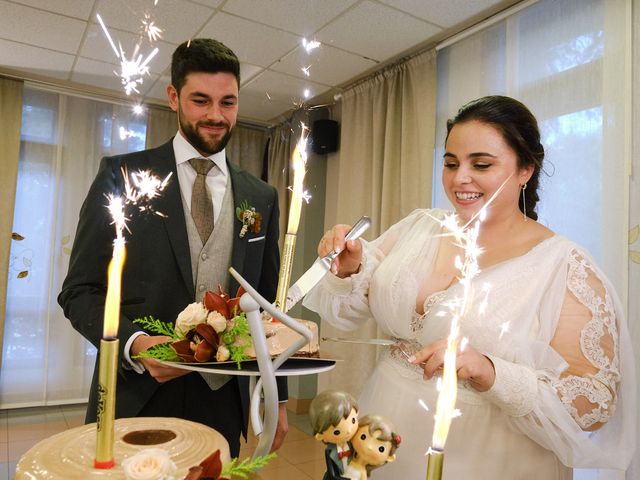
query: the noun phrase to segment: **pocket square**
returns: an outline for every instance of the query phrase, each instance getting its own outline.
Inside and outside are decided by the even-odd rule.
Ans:
[[[252,238],[247,240],[248,243],[260,241],[265,239],[266,237],[266,235],[263,235],[263,236]]]

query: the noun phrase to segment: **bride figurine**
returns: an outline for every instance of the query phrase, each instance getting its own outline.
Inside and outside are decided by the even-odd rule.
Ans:
[[[400,436],[393,431],[394,427],[387,419],[378,415],[367,415],[360,420],[358,429],[351,441],[354,452],[352,459],[345,470],[344,477],[354,480],[367,480],[372,470],[387,463],[394,461],[396,457],[395,452],[401,441]]]

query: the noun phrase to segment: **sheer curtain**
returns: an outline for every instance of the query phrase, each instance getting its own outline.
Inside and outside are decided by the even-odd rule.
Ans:
[[[638,285],[640,285],[640,74],[640,14],[640,0],[633,0],[633,61],[632,66],[634,74],[632,87],[633,95],[633,112],[632,127],[628,134],[632,135],[631,176],[629,201],[630,207],[630,228],[628,237],[629,247],[629,260],[628,264],[629,272],[629,317],[630,329],[633,343],[636,349],[636,371],[640,376],[640,295],[638,295]],[[627,473],[627,479],[640,479],[640,453],[637,449],[630,468]],[[640,415],[636,431],[640,433]],[[640,390],[637,397],[640,398]]]
[[[450,208],[439,180],[442,170],[443,142],[446,132],[446,119],[452,117],[460,106],[473,99],[487,94],[505,94],[519,99],[531,109],[540,123],[546,154],[544,173],[541,177],[541,200],[538,211],[542,224],[586,247],[611,279],[624,303],[627,296],[627,251],[628,200],[625,196],[629,181],[627,172],[629,99],[625,66],[628,60],[630,28],[628,2],[624,0],[541,0],[496,23],[439,51],[438,60],[438,97],[434,187],[434,206]],[[625,478],[622,472],[575,471],[575,479]]]
[[[143,116],[134,115],[129,106],[68,94],[62,90],[43,89],[31,86],[24,89],[17,187],[14,210],[13,231],[23,236],[25,240],[12,242],[9,258],[6,315],[4,329],[3,362],[0,373],[0,408],[9,408],[86,401],[96,354],[95,349],[71,327],[57,303],[56,298],[66,273],[80,208],[103,156],[142,150],[165,143],[177,130],[175,112],[153,107]],[[229,156],[246,169],[260,176],[266,140],[265,130],[237,126],[229,146]]]
[[[0,237],[1,241],[0,250],[0,369],[2,365],[2,349],[5,318],[7,275],[10,258],[10,245],[12,241],[12,225],[17,177],[20,142],[20,122],[22,111],[22,104],[23,82],[0,77],[0,117],[3,121],[3,127],[0,131],[0,150],[3,154],[3,172],[0,178]]]
[[[339,159],[331,158],[328,167],[325,223],[326,229],[337,223],[352,223],[365,214],[372,218],[374,224],[366,237],[374,238],[414,209],[428,207],[431,195],[436,84],[436,64],[434,51],[428,51],[397,65],[343,93]],[[348,345],[324,343],[322,347],[324,355],[347,359],[331,371],[319,377],[319,391],[329,388],[343,389],[357,395],[373,368],[376,358],[375,348],[367,345]],[[377,337],[378,333],[373,322],[355,332],[340,332],[326,322],[321,322],[322,336],[338,336]]]
[[[292,131],[290,122],[285,122],[271,128],[269,137],[268,158],[269,158],[267,175],[268,183],[274,186],[278,193],[278,199],[280,212],[279,223],[279,230],[281,233],[279,243],[280,249],[282,249],[284,240],[283,232],[286,233],[289,207],[289,198],[290,196],[288,188],[292,183],[292,179],[289,174],[290,172],[289,164],[291,160],[292,142]]]
[[[250,126],[242,124],[237,124],[226,148],[227,157],[233,162],[256,177],[261,178],[263,168],[265,151],[268,135],[266,128]]]
[[[86,401],[95,357],[95,349],[70,327],[55,299],[66,272],[80,207],[97,170],[101,156],[143,149],[145,142],[146,119],[132,116],[128,107],[25,86],[22,110],[22,122],[18,180],[15,204],[13,230],[23,236],[24,240],[13,243],[10,255],[2,370],[0,374],[0,408]]]
[[[145,147],[148,149],[157,147],[165,143],[176,134],[178,127],[176,113],[168,108],[154,107],[149,107],[147,111],[147,127]]]

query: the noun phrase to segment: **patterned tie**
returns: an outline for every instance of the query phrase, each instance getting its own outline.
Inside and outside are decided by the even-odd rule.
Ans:
[[[206,243],[214,227],[214,214],[211,194],[206,184],[206,175],[215,164],[210,159],[194,158],[188,161],[197,173],[193,186],[191,202],[191,214],[203,245]]]

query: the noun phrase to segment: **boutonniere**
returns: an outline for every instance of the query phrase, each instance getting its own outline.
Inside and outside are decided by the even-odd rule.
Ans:
[[[242,239],[249,230],[254,233],[259,233],[261,229],[262,215],[256,211],[254,207],[250,207],[246,200],[241,203],[239,207],[236,207],[236,215],[243,225],[239,235]]]

